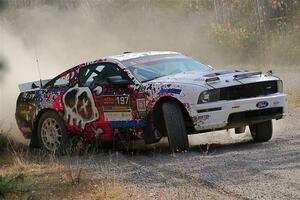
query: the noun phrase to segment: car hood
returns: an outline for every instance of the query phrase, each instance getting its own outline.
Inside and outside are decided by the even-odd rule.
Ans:
[[[207,72],[197,71],[184,72],[166,76],[155,79],[146,83],[163,83],[170,84],[168,83],[177,84],[189,84],[194,85],[203,86],[207,88],[218,88],[231,86],[250,83],[275,80],[279,80],[280,79],[270,74],[264,74],[260,72],[253,72],[234,70],[229,71],[211,71]]]

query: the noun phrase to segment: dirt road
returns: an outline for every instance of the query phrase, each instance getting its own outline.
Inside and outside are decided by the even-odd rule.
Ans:
[[[299,126],[300,114],[293,110],[285,120],[275,122],[275,133],[273,138],[270,142],[258,144],[251,142],[249,131],[245,134],[237,136],[231,133],[222,132],[191,137],[190,141],[198,144],[209,141],[217,144],[210,145],[208,153],[197,145],[192,146],[191,152],[171,155],[167,151],[167,147],[163,142],[157,146],[156,150],[149,148],[149,150],[136,150],[133,154],[113,152],[94,155],[81,159],[80,165],[88,173],[94,173],[94,178],[99,178],[104,174],[109,175],[114,180],[121,181],[125,186],[129,190],[136,194],[142,193],[147,194],[151,197],[181,199],[225,198],[230,199],[300,199],[300,133]]]
[[[109,174],[110,178],[124,183],[126,189],[136,194],[147,194],[150,198],[175,199],[225,199],[300,199],[300,109],[298,105],[299,90],[300,84],[297,84],[297,73],[294,74],[290,73],[286,77],[284,72],[281,74],[289,87],[287,91],[291,97],[290,111],[284,120],[274,121],[274,134],[272,140],[266,143],[253,143],[248,129],[245,134],[237,135],[231,132],[217,132],[198,135],[189,138],[192,147],[190,152],[172,155],[168,153],[168,147],[164,141],[157,145],[146,148],[148,149],[136,147],[134,152],[128,153],[120,153],[116,152],[93,155],[88,158],[81,159],[80,163],[87,173],[91,172],[94,173],[94,178],[100,177],[104,174]],[[207,151],[206,143],[211,144]]]

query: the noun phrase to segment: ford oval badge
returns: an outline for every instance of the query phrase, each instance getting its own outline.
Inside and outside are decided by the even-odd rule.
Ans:
[[[262,102],[258,102],[256,105],[257,108],[265,108],[270,104],[266,101],[260,101]]]

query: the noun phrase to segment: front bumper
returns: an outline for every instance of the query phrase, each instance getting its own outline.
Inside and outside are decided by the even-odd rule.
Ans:
[[[190,114],[192,118],[194,124],[194,128],[196,131],[213,130],[237,127],[250,124],[273,119],[279,119],[286,115],[287,111],[287,95],[282,93],[278,93],[267,96],[259,97],[227,101],[221,101],[194,105],[190,107]]]

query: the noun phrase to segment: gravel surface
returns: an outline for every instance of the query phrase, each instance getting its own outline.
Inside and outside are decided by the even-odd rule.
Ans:
[[[94,173],[93,177],[96,179],[105,177],[117,182],[123,183],[127,190],[137,195],[142,194],[150,198],[169,199],[283,199],[300,199],[300,132],[299,128],[300,110],[294,108],[284,120],[274,121],[274,135],[271,141],[264,143],[253,143],[248,129],[245,134],[236,135],[231,132],[217,132],[204,134],[190,137],[192,147],[191,151],[186,153],[172,154],[168,153],[168,147],[164,141],[157,145],[146,148],[137,146],[134,151],[125,153],[116,152],[95,154],[86,157],[82,157],[74,163],[85,169],[86,173]],[[207,151],[206,143],[211,143]]]

